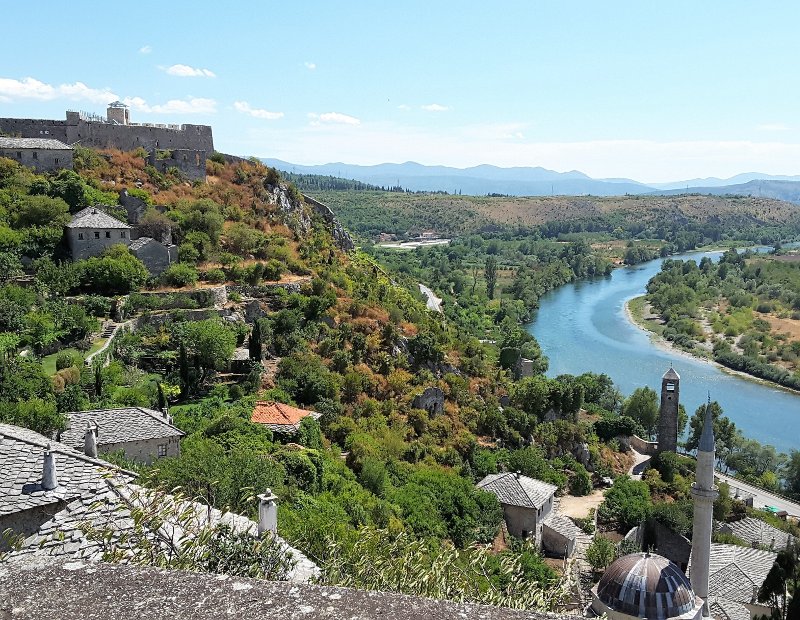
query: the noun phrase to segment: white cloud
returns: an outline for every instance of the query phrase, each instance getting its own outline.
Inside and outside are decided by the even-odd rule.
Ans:
[[[316,69],[316,67],[317,67],[315,63],[308,61],[307,60],[304,64],[306,68],[312,71]]]
[[[139,49],[139,53],[144,54],[150,54],[152,51],[152,47],[149,45],[145,45]]]
[[[787,131],[791,128],[785,124],[779,123],[764,123],[756,126],[756,129],[760,131],[779,132],[783,131]]]
[[[335,112],[330,112],[321,114],[309,113],[308,116],[312,121],[312,125],[317,126],[323,123],[326,124],[338,124],[354,126],[360,125],[361,121],[357,118],[349,115]]]
[[[249,103],[242,101],[236,101],[233,105],[236,110],[243,113],[251,116],[257,118],[272,120],[280,119],[284,116],[284,112],[272,112],[265,109],[252,108]]]
[[[207,77],[212,78],[216,77],[216,74],[209,70],[204,68],[196,68],[182,64],[175,64],[164,69],[167,74],[180,77]]]
[[[420,106],[422,110],[434,112],[441,112],[448,111],[449,107],[441,105],[436,103],[424,105]]]
[[[411,109],[411,108],[409,105],[405,104],[401,104],[396,107],[400,110],[407,111]]]
[[[43,101],[48,101],[58,99],[67,99],[75,101],[87,101],[99,104],[105,104],[118,98],[118,96],[106,88],[100,89],[91,88],[81,82],[77,82],[70,84],[52,85],[42,82],[31,77],[27,77],[20,80],[9,78],[0,78],[0,96],[6,102],[23,99],[33,99]]]
[[[142,97],[127,97],[122,101],[133,109],[141,112],[161,114],[212,114],[216,112],[217,103],[214,99],[201,98],[175,99],[169,100],[165,103],[152,105],[147,103]]]

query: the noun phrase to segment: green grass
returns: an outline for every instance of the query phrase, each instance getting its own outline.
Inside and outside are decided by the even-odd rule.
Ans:
[[[65,352],[70,353],[74,356],[84,359],[97,351],[104,346],[107,341],[107,338],[101,338],[94,342],[89,351],[85,353],[75,348],[65,348],[55,353],[42,358],[42,366],[44,371],[48,376],[52,376],[57,372],[56,367],[56,359],[61,353]]]

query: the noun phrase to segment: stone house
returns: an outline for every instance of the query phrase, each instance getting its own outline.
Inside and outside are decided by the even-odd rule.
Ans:
[[[37,172],[50,172],[73,167],[73,149],[59,140],[48,138],[14,138],[0,137],[0,156],[14,160],[23,165],[32,168]]]
[[[169,417],[157,411],[141,407],[126,408],[73,412],[67,413],[67,429],[60,434],[59,441],[79,451],[84,451],[92,440],[87,434],[94,432],[94,454],[112,452],[122,450],[127,458],[141,463],[150,464],[157,458],[180,456],[180,440],[186,434],[173,425]]]
[[[101,254],[104,250],[113,245],[122,243],[126,246],[130,245],[132,227],[125,223],[107,214],[98,207],[88,207],[73,215],[72,219],[66,226],[67,240],[73,260],[84,259]]]
[[[87,528],[101,528],[111,534],[113,541],[129,536],[144,537],[157,545],[169,537],[173,545],[180,545],[187,528],[204,528],[224,524],[238,533],[260,536],[267,530],[277,532],[277,498],[268,489],[258,497],[258,523],[238,514],[220,511],[209,506],[157,490],[148,489],[135,483],[135,474],[26,429],[0,423],[0,527],[26,537],[20,547],[3,559],[12,562],[43,564],[50,560],[73,561],[80,565],[102,561],[103,555],[102,542],[87,535]],[[282,551],[298,562],[286,577],[291,581],[307,582],[320,576],[318,567],[277,535],[276,541]],[[149,505],[165,510],[164,519],[156,528],[147,523],[137,525],[133,512]]]
[[[510,534],[520,538],[534,538],[538,547],[542,543],[542,524],[548,517],[553,509],[554,497],[557,487],[548,483],[521,475],[519,472],[505,472],[488,475],[476,485],[479,489],[493,493],[497,498],[503,509],[504,519]]]
[[[104,483],[104,477],[113,471],[123,479],[133,479],[133,474],[119,470],[108,463],[85,455],[60,442],[53,441],[32,431],[7,424],[0,424],[0,522],[0,532],[10,529],[14,533],[28,536],[34,534],[46,522],[73,500],[90,494]],[[4,543],[0,539],[0,550]]]
[[[140,260],[144,263],[150,273],[154,275],[159,275],[178,259],[177,245],[172,244],[166,245],[157,241],[150,237],[140,237],[130,243],[129,250]]]
[[[322,414],[312,411],[302,409],[281,403],[270,401],[258,401],[251,416],[251,422],[262,424],[274,432],[286,435],[290,435],[299,431],[300,423],[303,418],[310,416],[316,420],[320,418]]]
[[[772,610],[766,603],[758,602],[758,592],[778,556],[775,552],[727,544],[711,543],[709,574],[709,597],[708,602],[711,609],[719,608],[719,617],[735,620],[739,618],[769,616]],[[688,570],[690,576],[692,568],[690,558]]]
[[[123,243],[145,265],[151,274],[159,275],[178,259],[178,247],[170,243],[166,244],[149,237],[137,237],[136,229],[104,212],[100,207],[86,207],[74,215],[66,227],[67,240],[73,260],[83,259],[98,255],[112,245]]]
[[[747,517],[730,523],[715,522],[715,531],[725,534],[733,535],[755,547],[777,551],[783,550],[792,545],[797,543],[797,538],[759,519]]]

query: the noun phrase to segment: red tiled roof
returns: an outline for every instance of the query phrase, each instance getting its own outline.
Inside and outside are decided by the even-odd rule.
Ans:
[[[251,416],[251,421],[255,423],[259,423],[267,425],[274,430],[298,430],[300,422],[303,418],[310,415],[316,418],[320,417],[320,414],[281,403],[277,403],[273,401],[258,401]]]

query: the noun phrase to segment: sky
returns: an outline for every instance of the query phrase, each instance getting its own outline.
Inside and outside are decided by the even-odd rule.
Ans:
[[[540,166],[559,171],[578,170],[597,178],[630,178],[645,182],[664,182],[741,173],[800,174],[800,36],[800,3],[785,1],[755,3],[736,0],[678,1],[445,1],[197,1],[28,3],[0,0],[0,14],[7,25],[0,40],[0,116],[63,119],[67,108],[104,114],[106,103],[119,99],[130,105],[132,122],[211,124],[217,150],[247,156],[273,157],[301,165],[340,162],[362,165],[411,161],[429,165]]]

